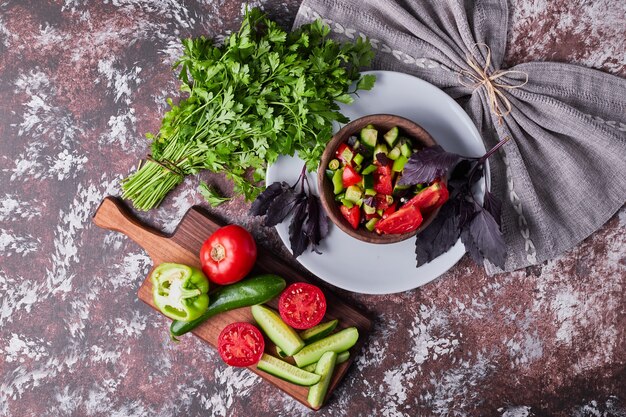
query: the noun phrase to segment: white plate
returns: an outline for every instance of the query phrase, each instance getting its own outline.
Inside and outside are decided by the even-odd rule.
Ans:
[[[301,264],[324,281],[349,291],[370,294],[385,294],[405,291],[426,284],[441,275],[458,262],[465,252],[463,244],[459,241],[447,252],[426,265],[416,268],[414,249],[416,240],[412,238],[399,243],[383,245],[371,244],[354,239],[331,223],[330,232],[322,242],[320,248],[322,255],[307,251],[297,258]],[[372,91],[360,92],[353,105],[341,105],[341,112],[352,120],[371,114],[384,113],[402,116],[418,123],[427,130],[444,149],[467,156],[479,156],[485,154],[485,147],[476,128],[468,116],[458,104],[440,89],[422,80],[407,74],[385,71],[370,71],[378,77]],[[304,162],[296,157],[280,157],[278,161],[267,169],[267,184],[277,181],[286,181],[291,184],[297,180]],[[285,245],[290,248],[288,230],[289,220],[275,226]],[[317,194],[316,173],[309,173],[309,181]]]

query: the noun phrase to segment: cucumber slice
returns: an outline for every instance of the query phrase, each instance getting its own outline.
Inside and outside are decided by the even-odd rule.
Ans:
[[[314,342],[323,338],[330,334],[336,327],[338,323],[337,319],[328,322],[322,323],[315,326],[309,329],[304,330],[298,334],[304,342],[308,344]]]
[[[345,194],[345,199],[350,201],[356,204],[357,203],[360,198],[361,200],[362,193],[361,189],[357,186],[355,185],[351,185],[353,186],[348,187]]]
[[[383,143],[376,145],[376,148],[374,149],[373,158],[375,162],[376,160],[376,155],[379,153],[383,153],[386,155],[388,154],[388,150],[384,143]]]
[[[377,137],[378,133],[377,130],[372,127],[366,127],[361,130],[360,135],[361,142],[365,144],[367,146],[371,148],[375,147],[377,143]]]
[[[279,315],[271,309],[262,305],[255,305],[251,307],[252,316],[263,330],[270,340],[280,347],[285,354],[289,356],[293,355],[302,349],[305,345],[303,341],[293,329],[283,322]]]
[[[330,351],[339,352],[345,351],[351,348],[358,341],[358,330],[354,327],[349,327],[318,341],[306,346],[294,355],[294,360],[299,367],[303,367],[319,360],[323,354]]]
[[[401,153],[401,149],[398,147],[394,147],[387,155],[390,159],[395,160],[402,155]]]
[[[401,155],[394,161],[392,169],[395,172],[401,172],[408,161],[408,159],[403,155]]]
[[[340,200],[341,203],[349,209],[353,207],[354,205],[355,204],[351,201],[344,198]]]
[[[389,144],[389,147],[393,147],[399,135],[399,130],[397,126],[395,126],[387,132],[384,136],[385,141]]]
[[[349,351],[345,351],[337,354],[336,365],[338,365],[345,362],[349,359],[350,355]],[[302,369],[309,372],[315,372],[316,366],[317,366],[317,362],[314,363],[306,366],[302,368],[300,369]]]
[[[372,214],[376,213],[376,208],[368,205],[366,204],[365,204],[362,206],[365,213],[368,214]]]
[[[363,161],[364,158],[362,154],[357,154],[353,157],[353,161],[356,165],[360,166]]]
[[[412,151],[408,143],[407,144],[406,142],[401,145],[401,152],[404,156],[408,158],[411,156],[412,152]]]
[[[376,225],[380,219],[376,218],[371,218],[370,221],[369,219],[365,225],[365,226],[367,230],[372,231],[374,230]]]
[[[309,403],[314,409],[318,409],[323,404],[336,363],[337,353],[333,352],[325,352],[318,362],[315,371],[316,374],[320,375],[320,381],[309,389],[309,393],[307,399]]]
[[[288,356],[282,351],[282,349],[278,346],[276,346],[276,352],[280,358],[284,358]]]
[[[363,175],[367,175],[372,173],[377,170],[377,166],[373,164],[369,164],[366,168],[365,167],[361,173]]]
[[[277,358],[264,353],[261,359],[257,364],[257,368],[277,377],[298,385],[307,386],[313,385],[319,382],[322,376],[313,373],[305,371]]]

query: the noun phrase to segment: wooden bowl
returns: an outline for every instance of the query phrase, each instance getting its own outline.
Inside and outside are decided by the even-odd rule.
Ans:
[[[358,136],[360,130],[369,124],[371,124],[380,131],[385,132],[395,126],[400,128],[402,135],[412,140],[415,148],[431,147],[437,144],[427,131],[416,123],[402,117],[388,114],[377,114],[365,116],[349,123],[336,133],[325,148],[318,171],[318,186],[322,204],[327,214],[334,224],[350,236],[365,242],[376,244],[386,244],[400,242],[418,234],[430,224],[439,212],[439,207],[427,217],[416,231],[402,234],[387,234],[379,235],[375,232],[371,232],[360,226],[357,230],[353,229],[340,212],[339,205],[334,198],[332,182],[327,176],[325,172],[330,161],[335,158],[335,153],[340,144],[347,141],[352,136]]]

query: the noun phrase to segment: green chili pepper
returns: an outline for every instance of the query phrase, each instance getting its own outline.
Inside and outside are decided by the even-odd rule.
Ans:
[[[186,321],[191,321],[201,316],[207,309],[209,302],[209,298],[207,294],[209,287],[209,282],[200,270],[186,265],[171,263],[163,263],[153,270],[151,275],[151,279],[153,286],[153,298],[156,305],[163,314],[175,320]]]

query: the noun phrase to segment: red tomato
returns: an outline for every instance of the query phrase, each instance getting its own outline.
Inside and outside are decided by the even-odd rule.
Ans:
[[[360,208],[356,205],[351,208],[346,207],[345,205],[340,206],[340,211],[344,217],[354,229],[358,228],[360,220],[361,212]]]
[[[418,208],[414,206],[405,206],[400,209],[386,218],[378,222],[375,227],[377,232],[385,234],[399,234],[411,232],[417,229],[421,225],[423,218]]]
[[[435,208],[443,205],[448,198],[449,193],[445,185],[438,180],[428,187],[422,190],[404,205],[406,206],[414,206],[418,208],[422,211],[429,208]]]
[[[396,210],[396,202],[393,203],[393,204],[386,209],[385,209],[383,213],[382,218],[385,219],[395,212]]]
[[[373,218],[377,218],[381,217],[376,213],[372,213],[372,214],[365,213],[364,218],[365,216],[365,220],[369,220]]]
[[[245,277],[251,270],[255,262],[257,254],[257,249],[253,236],[245,229],[236,225],[229,225],[220,228],[209,237],[204,243],[200,251],[200,259],[203,271],[208,278],[213,282],[217,284],[224,285],[235,283]]]
[[[323,318],[326,311],[326,300],[322,291],[315,285],[300,282],[292,284],[283,291],[279,299],[279,313],[284,322],[296,329],[308,329],[320,323]]]
[[[264,339],[260,331],[254,325],[244,322],[236,322],[230,324],[223,329],[218,338],[218,350],[220,355],[226,364],[237,367],[244,367],[253,365],[259,362],[263,354],[265,345]]]
[[[389,204],[387,200],[387,195],[379,194],[378,194],[374,197],[375,203],[375,208],[378,210],[386,210],[389,206]]]
[[[346,188],[362,181],[362,177],[355,169],[348,165],[346,165],[343,171],[342,178],[343,186]]]
[[[389,195],[393,192],[392,176],[391,167],[389,166],[378,166],[376,170],[373,175],[374,179],[374,189],[377,193]]]
[[[343,165],[349,165],[351,164],[351,160],[347,162],[343,155],[343,152],[347,149],[349,149],[354,155],[354,152],[352,148],[348,145],[345,143],[341,143],[343,144],[340,144],[335,153],[336,158],[340,160],[341,161]]]

